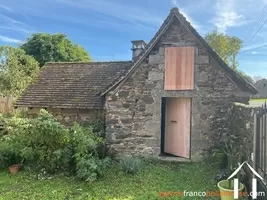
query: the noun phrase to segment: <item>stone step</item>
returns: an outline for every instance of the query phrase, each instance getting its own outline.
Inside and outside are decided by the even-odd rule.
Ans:
[[[193,161],[190,159],[188,159],[180,157],[171,156],[167,156],[163,155],[165,156],[158,156],[158,160],[165,162],[176,162],[185,163],[189,163]]]

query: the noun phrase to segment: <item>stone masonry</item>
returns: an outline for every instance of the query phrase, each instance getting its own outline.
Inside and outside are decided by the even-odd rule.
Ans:
[[[84,124],[89,124],[95,120],[98,119],[104,120],[104,110],[88,109],[68,109],[50,108],[45,109],[52,114],[57,118],[57,120],[64,124],[64,125],[71,126],[75,123]],[[29,115],[34,117],[38,115],[40,111],[40,108],[32,108],[27,111]]]
[[[239,102],[246,103],[249,98],[249,93],[242,92],[236,85],[208,54],[205,48],[199,42],[193,34],[177,19],[175,19],[145,60],[141,63],[126,81],[116,94],[109,92],[106,96],[106,128],[107,142],[109,153],[117,155],[124,154],[157,156],[160,154],[161,136],[161,109],[162,97],[187,97],[192,98],[191,123],[191,160],[196,161],[201,159],[204,151],[213,143],[209,139],[210,134],[219,130],[211,129],[211,123],[215,120],[220,120],[225,118],[225,114],[229,109],[233,102]],[[190,91],[164,91],[164,46],[196,46],[195,59],[195,83],[194,90]]]

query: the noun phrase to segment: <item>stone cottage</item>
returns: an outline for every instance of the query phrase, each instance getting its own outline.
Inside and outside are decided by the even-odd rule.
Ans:
[[[133,56],[132,61],[126,62],[76,63],[49,63],[42,71],[36,83],[30,86],[17,102],[18,107],[39,108],[45,107],[51,110],[57,109],[61,111],[71,111],[77,115],[81,113],[89,115],[100,109],[105,118],[105,126],[108,151],[116,155],[121,154],[146,155],[156,156],[163,155],[180,157],[190,160],[200,160],[202,152],[211,144],[208,135],[223,127],[213,127],[212,123],[225,117],[232,102],[248,103],[251,94],[256,94],[257,90],[225,64],[220,58],[176,8],[173,8],[156,34],[148,44],[141,40],[133,41]]]
[[[249,102],[250,105],[255,106],[261,107],[266,101],[267,103],[267,79],[263,78],[263,79],[257,81],[254,85],[254,86],[258,91],[259,92],[255,95],[251,95],[251,100]]]
[[[267,79],[263,78],[263,79],[257,81],[254,85],[254,86],[259,92],[255,95],[252,96],[252,98],[259,99],[259,98],[262,99],[267,99]]]

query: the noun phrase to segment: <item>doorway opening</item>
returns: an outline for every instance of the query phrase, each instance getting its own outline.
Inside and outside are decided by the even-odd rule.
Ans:
[[[167,97],[162,98],[161,113],[161,155],[180,157],[186,158],[190,159],[190,145],[191,123],[191,98],[180,98]]]

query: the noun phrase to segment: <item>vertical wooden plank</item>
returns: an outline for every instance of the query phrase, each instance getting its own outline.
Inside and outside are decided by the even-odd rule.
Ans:
[[[186,62],[187,60],[185,67],[184,65],[185,69],[185,77],[187,77],[186,81],[185,82],[184,88],[189,90],[194,88],[191,88],[191,83],[190,85],[192,77],[191,62],[192,64],[191,59],[192,59],[191,54],[190,47],[186,47],[185,49],[186,53]]]
[[[179,78],[182,80],[182,83],[178,89],[183,90],[192,90],[194,87],[194,48],[192,47],[181,47],[183,52],[182,57],[182,65],[180,66],[182,69],[181,77],[176,77]]]
[[[185,135],[186,133],[185,146],[185,151],[186,149],[184,156],[186,158],[190,158],[190,150],[191,144],[190,146],[191,141],[190,143],[191,135],[191,98],[185,98],[187,99],[186,108],[186,131]]]
[[[181,58],[182,62],[181,66],[176,66],[181,68],[181,73],[179,77],[176,77],[180,79],[181,79],[181,83],[178,88],[180,90],[185,89],[186,79],[187,78],[189,77],[185,77],[186,69],[186,63],[187,65],[186,61],[187,61],[185,48],[187,47],[180,47],[182,54]]]
[[[176,111],[176,116],[175,116],[177,120],[176,131],[177,129],[176,136],[176,144],[175,155],[183,157],[183,156],[185,153],[185,121],[186,117],[185,108],[185,103],[184,98],[177,98],[176,101],[177,105],[178,105],[175,111]]]
[[[188,54],[190,59],[188,60],[190,61],[188,69],[190,70],[189,73],[190,77],[189,82],[189,89],[194,89],[194,76],[195,60],[195,48],[193,47],[188,47],[189,52]]]
[[[177,62],[176,58],[177,50],[175,47],[172,47],[171,50],[172,51],[171,58],[171,65],[170,63],[171,73],[170,75],[171,79],[171,90],[175,90],[176,88],[176,75],[177,67],[176,69]]]
[[[176,128],[176,138],[175,140],[176,144],[175,151],[175,155],[186,158],[189,158],[190,156],[190,124],[191,108],[190,110],[191,104],[191,100],[188,98],[177,98],[177,100],[176,101],[178,106],[177,107],[176,113],[177,113],[176,117],[178,122]]]
[[[166,114],[165,131],[165,135],[164,152],[166,153],[173,154],[175,153],[174,150],[175,147],[174,146],[173,139],[175,138],[175,134],[174,125],[172,122],[175,112],[174,114],[173,110],[175,106],[173,99],[174,98],[167,98],[166,103]]]
[[[187,89],[189,88],[188,83],[190,80],[191,75],[190,74],[190,68],[188,67],[190,63],[190,57],[189,52],[190,54],[188,47],[184,47],[183,49],[184,53],[184,57],[183,58],[185,59],[185,63],[183,67],[184,68],[184,72],[183,77],[184,77],[183,81],[183,85],[181,89]]]
[[[176,82],[175,86],[175,90],[178,90],[180,85],[182,84],[182,82],[181,78],[178,77],[180,77],[182,72],[181,72],[182,56],[182,52],[180,48],[176,48],[176,66],[174,66],[176,69],[175,84]]]
[[[169,56],[169,48],[165,48],[165,77],[164,84],[164,88],[166,91],[169,87],[168,79],[170,71],[169,68],[169,58],[168,60]]]
[[[167,90],[175,90],[176,86],[175,85],[176,79],[175,74],[176,76],[176,48],[172,47],[167,47],[169,48],[165,48],[165,74],[164,89]]]

